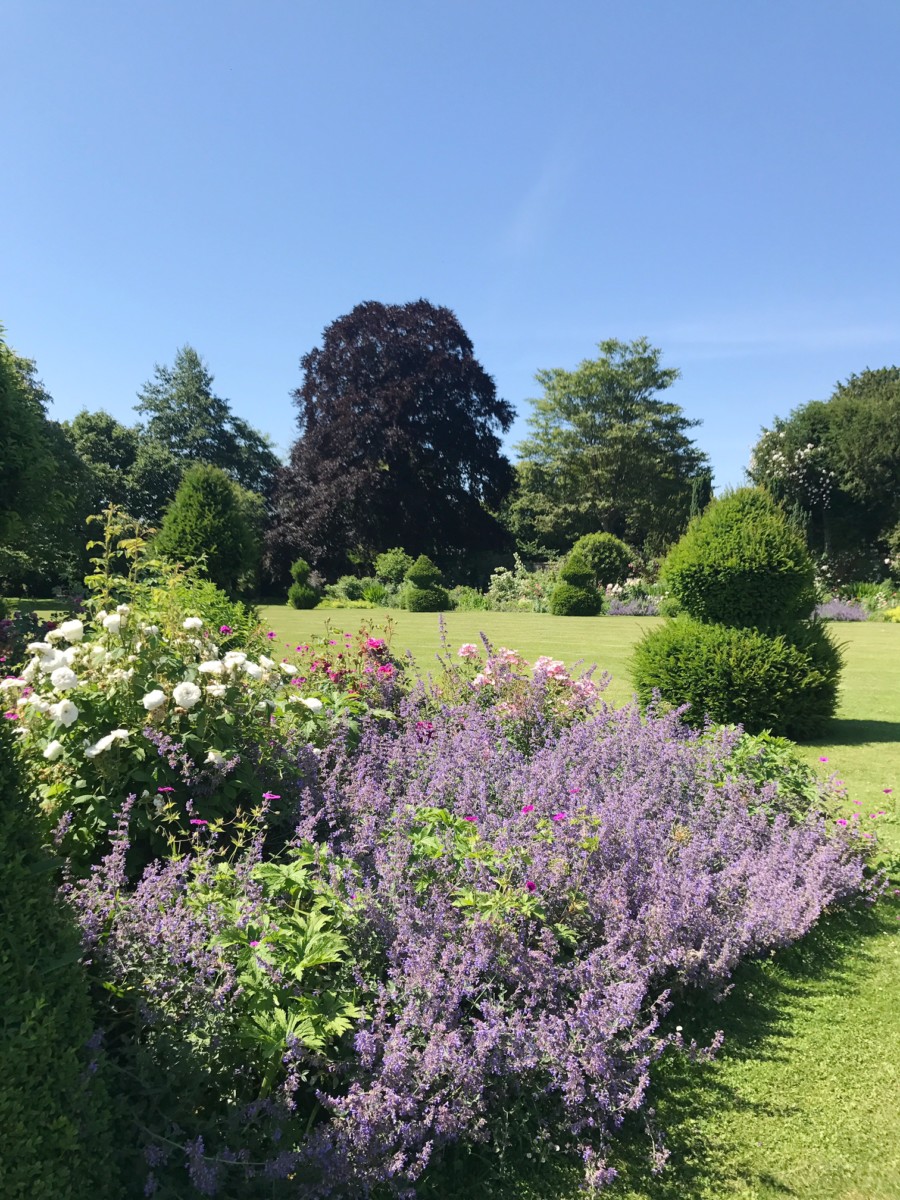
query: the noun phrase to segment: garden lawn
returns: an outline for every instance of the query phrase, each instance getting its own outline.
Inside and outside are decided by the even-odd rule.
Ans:
[[[898,1200],[900,1196],[900,903],[893,893],[871,912],[835,913],[799,945],[768,960],[744,965],[736,975],[733,993],[720,1005],[696,1000],[685,1018],[685,1036],[708,1037],[719,1027],[726,1031],[725,1047],[713,1064],[704,1066],[672,1060],[662,1066],[652,1099],[672,1153],[669,1169],[656,1179],[645,1172],[642,1128],[625,1128],[621,1142],[620,1181],[605,1193],[612,1200]],[[823,741],[802,747],[809,759],[846,782],[848,814],[855,811],[879,833],[885,853],[896,865],[900,844],[897,816],[900,791],[900,626],[876,623],[831,625],[832,635],[846,647],[839,711]],[[540,614],[465,612],[445,615],[450,650],[486,632],[494,644],[518,649],[529,661],[544,653],[571,663],[582,659],[612,673],[607,697],[622,704],[632,696],[627,662],[634,644],[659,618],[558,618]],[[499,1176],[478,1153],[449,1165],[431,1180],[429,1194],[442,1200],[484,1195],[552,1200],[577,1200],[579,1170],[540,1161],[524,1146]],[[265,625],[292,646],[327,629],[353,630],[392,619],[394,652],[411,649],[422,671],[431,669],[440,641],[436,615],[372,610],[298,611],[280,605],[262,609]]]

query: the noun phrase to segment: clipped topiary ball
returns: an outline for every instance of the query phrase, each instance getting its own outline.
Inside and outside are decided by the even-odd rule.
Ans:
[[[583,536],[575,544],[571,553],[584,559],[592,573],[593,581],[603,586],[610,584],[620,584],[627,578],[632,555],[628,546],[620,539],[609,533],[596,533]]]
[[[778,505],[761,489],[743,488],[712,502],[671,551],[663,566],[663,581],[688,614],[699,621],[776,630],[809,617],[815,604],[813,563],[800,537],[793,531]]]
[[[559,573],[559,580],[580,588],[591,588],[594,583],[594,572],[584,557],[574,549],[565,561]]]
[[[299,557],[292,565],[290,569],[290,573],[294,582],[298,584],[307,584],[311,570],[309,563]]]
[[[319,601],[319,595],[311,586],[305,583],[294,582],[289,589],[288,598],[289,604],[296,609],[313,609]]]
[[[602,611],[602,598],[594,588],[580,587],[562,580],[556,585],[551,594],[549,606],[552,615],[565,616],[596,616]]]
[[[699,727],[707,716],[720,723],[741,723],[751,734],[765,730],[796,739],[807,739],[819,735],[836,708],[841,653],[820,624],[799,624],[782,633],[772,634],[750,627],[704,624],[683,615],[650,632],[635,648],[631,671],[639,701],[649,704],[657,690],[661,699],[675,706],[691,704],[684,720]]]
[[[423,588],[411,586],[406,589],[405,596],[405,607],[412,612],[439,612],[448,610],[452,607],[447,591],[437,586]]]
[[[442,581],[442,574],[438,567],[423,553],[406,572],[406,579],[417,588],[424,589],[439,587]]]

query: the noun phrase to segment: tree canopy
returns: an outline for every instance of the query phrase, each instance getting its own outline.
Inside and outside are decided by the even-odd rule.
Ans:
[[[172,367],[156,364],[153,379],[144,384],[138,395],[137,411],[146,418],[145,435],[166,448],[176,457],[186,462],[201,462],[221,468],[236,482],[251,491],[267,495],[271,490],[278,467],[278,461],[268,439],[231,411],[229,402],[215,395],[212,389],[214,378],[196,350],[186,344],[178,350]]]
[[[900,368],[894,366],[852,375],[845,383],[838,383],[828,401],[811,401],[793,410],[787,418],[777,418],[770,429],[764,429],[752,453],[748,474],[753,481],[766,487],[802,520],[812,552],[826,557],[838,577],[870,574],[900,523]]]
[[[451,310],[420,300],[400,306],[366,301],[325,328],[322,344],[302,357],[303,382],[293,395],[298,408],[299,437],[281,479],[271,557],[288,561],[300,553],[318,568],[338,571],[355,562],[370,561],[381,551],[401,543],[413,555],[425,553],[445,564],[473,548],[504,544],[504,532],[487,510],[497,507],[512,484],[512,468],[501,452],[499,434],[509,429],[514,413],[509,403],[497,397],[494,382],[474,356],[472,343]]]
[[[678,370],[661,366],[661,351],[642,338],[629,343],[611,339],[600,342],[598,358],[584,361],[573,371],[555,368],[536,373],[544,395],[532,401],[531,436],[517,447],[520,456],[518,493],[509,510],[510,525],[523,542],[540,542],[552,549],[563,549],[588,532],[608,532],[638,547],[657,551],[678,537],[689,517],[693,479],[708,468],[708,459],[687,434],[699,422],[685,417],[681,407],[659,396],[679,378]]]

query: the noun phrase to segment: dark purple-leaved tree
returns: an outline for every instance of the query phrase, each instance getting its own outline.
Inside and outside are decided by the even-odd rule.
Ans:
[[[497,397],[494,382],[474,356],[472,343],[451,310],[420,300],[400,306],[365,301],[326,328],[321,346],[302,357],[303,382],[293,395],[298,408],[299,436],[281,478],[268,554],[274,575],[297,554],[328,574],[371,561],[380,552],[400,544],[412,555],[426,553],[449,568],[474,550],[503,548],[505,535],[488,510],[496,507],[511,487],[513,469],[501,452],[500,433],[509,429],[514,415],[511,405]]]

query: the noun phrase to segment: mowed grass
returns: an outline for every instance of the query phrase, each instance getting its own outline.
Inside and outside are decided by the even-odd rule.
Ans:
[[[639,1121],[627,1125],[617,1140],[615,1163],[621,1179],[605,1193],[613,1200],[900,1200],[900,904],[892,892],[871,909],[832,914],[798,946],[739,969],[731,995],[720,1004],[697,999],[678,1012],[686,1034],[702,1042],[723,1028],[727,1042],[712,1065],[689,1064],[673,1058],[660,1066],[650,1099],[672,1155],[667,1171],[655,1178],[645,1169],[646,1133]],[[847,785],[847,811],[859,811],[878,830],[887,854],[898,851],[897,797],[900,792],[900,626],[869,623],[830,626],[846,652],[839,711],[823,741],[801,748],[825,772],[835,772]],[[626,703],[632,696],[627,664],[634,644],[658,618],[555,618],[539,614],[451,613],[445,617],[449,647],[477,640],[482,630],[494,644],[515,648],[532,660],[540,654],[597,664],[613,676],[606,694],[613,703]],[[433,1176],[428,1193],[442,1200],[466,1200],[480,1195],[535,1200],[577,1200],[579,1172],[568,1163],[540,1162],[523,1146],[500,1173],[478,1152]],[[292,646],[330,627],[346,631],[392,619],[394,650],[411,649],[421,670],[428,670],[441,643],[435,615],[357,610],[297,612],[281,605],[263,608],[265,625]],[[868,813],[882,809],[889,817],[872,821]]]

